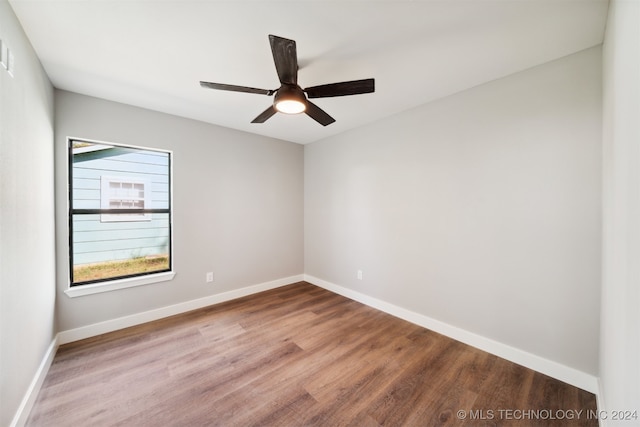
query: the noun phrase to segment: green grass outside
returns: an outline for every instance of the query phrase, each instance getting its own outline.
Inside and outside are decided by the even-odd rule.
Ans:
[[[105,279],[119,277],[128,275],[160,271],[169,269],[169,256],[156,256],[154,257],[143,257],[120,261],[115,261],[75,266],[73,273],[74,283]]]

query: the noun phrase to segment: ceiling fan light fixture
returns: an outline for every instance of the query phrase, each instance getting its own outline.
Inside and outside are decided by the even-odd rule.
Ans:
[[[304,112],[306,108],[305,104],[297,100],[283,100],[276,103],[275,107],[279,112],[287,114],[298,114]]]
[[[290,114],[298,114],[304,112],[306,109],[306,99],[302,90],[298,87],[294,85],[283,85],[276,93],[274,101],[274,108],[281,113]]]

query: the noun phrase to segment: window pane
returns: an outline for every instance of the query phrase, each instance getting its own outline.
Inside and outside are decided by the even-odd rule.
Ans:
[[[72,205],[77,209],[107,208],[109,201],[105,202],[107,206],[101,205],[102,199],[143,199],[147,201],[144,208],[157,209],[169,209],[170,189],[169,163],[170,159],[170,153],[126,147],[82,142],[78,148],[73,148],[73,163],[72,168],[74,200]],[[81,189],[82,194],[78,193]]]
[[[103,223],[100,219],[100,215],[73,215],[73,277],[74,283],[108,279],[125,276],[170,270],[169,256],[170,244],[169,214],[152,214],[152,220],[147,222],[132,222],[122,221]]]

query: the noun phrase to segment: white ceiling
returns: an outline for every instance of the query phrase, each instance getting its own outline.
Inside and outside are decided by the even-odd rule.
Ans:
[[[51,80],[57,88],[173,114],[262,135],[300,143],[312,142],[533,66],[600,44],[603,39],[608,4],[606,0],[388,0],[366,1],[293,0],[287,1],[249,0],[9,0]],[[299,83],[302,87],[374,77],[377,81],[375,94],[313,100],[337,120],[325,128],[305,115],[288,116],[279,113],[263,124],[249,123],[272,103],[271,96],[209,90],[199,87],[200,80],[270,89],[279,87],[268,40],[268,33],[296,40],[300,66]]]

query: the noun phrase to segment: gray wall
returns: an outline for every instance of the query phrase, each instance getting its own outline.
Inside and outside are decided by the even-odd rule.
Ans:
[[[305,146],[305,273],[588,373],[597,375],[599,322],[601,131],[600,48],[594,48],[454,95],[371,125]],[[363,270],[363,280],[357,280],[356,271]]]
[[[57,243],[57,280],[59,329],[63,331],[171,305],[243,287],[262,283],[303,273],[303,149],[301,145],[253,135],[208,124],[64,91],[56,91],[56,211]],[[66,140],[69,136],[173,151],[174,264],[176,275],[172,281],[86,296],[71,298],[64,293],[68,285],[67,235],[66,190]],[[215,283],[205,283],[205,274],[209,271],[215,272]]]
[[[0,425],[6,426],[10,424],[54,336],[55,327],[54,316],[55,280],[53,170],[53,89],[18,21],[6,0],[0,0],[0,37],[9,47],[14,54],[16,65],[14,77],[10,77],[4,68],[0,68]]]
[[[604,187],[602,313],[600,353],[601,409],[640,411],[640,123],[640,3],[636,1],[613,0],[610,5],[603,52],[604,86],[603,179]],[[636,422],[622,421],[610,421],[610,425],[640,425]]]

